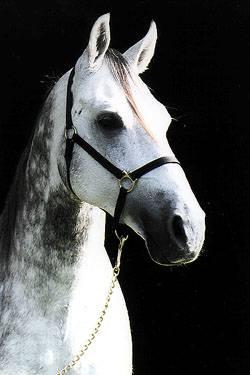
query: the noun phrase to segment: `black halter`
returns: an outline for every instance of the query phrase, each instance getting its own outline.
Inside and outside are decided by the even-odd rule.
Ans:
[[[70,166],[72,158],[74,145],[76,143],[88,153],[92,157],[118,179],[120,190],[116,204],[114,215],[114,229],[117,230],[119,225],[120,218],[126,201],[127,194],[133,190],[137,180],[142,176],[156,168],[168,163],[172,163],[179,164],[178,160],[173,156],[167,157],[163,157],[153,160],[139,168],[131,172],[123,171],[121,170],[104,157],[88,143],[78,135],[76,129],[73,124],[71,112],[73,101],[73,96],[71,88],[72,86],[74,75],[74,67],[69,76],[67,88],[66,111],[66,124],[65,135],[66,141],[65,156],[67,172],[67,183],[72,193],[79,199],[73,190],[70,179]]]

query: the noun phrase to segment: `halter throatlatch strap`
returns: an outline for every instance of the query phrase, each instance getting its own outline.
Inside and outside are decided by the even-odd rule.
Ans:
[[[66,118],[65,137],[66,141],[65,152],[66,169],[67,175],[67,182],[68,186],[75,197],[79,199],[72,189],[70,177],[70,167],[73,154],[74,144],[72,140],[68,135],[69,131],[72,131],[72,129],[75,129],[72,120],[71,111],[73,104],[73,95],[71,89],[73,81],[75,71],[74,67],[70,73],[68,80],[67,86],[66,107]]]
[[[70,167],[73,154],[74,145],[75,143],[89,154],[93,158],[118,179],[120,189],[114,212],[114,229],[124,232],[124,228],[120,224],[120,220],[128,193],[132,192],[138,179],[153,170],[165,164],[174,163],[179,165],[179,161],[173,156],[167,157],[163,157],[153,160],[139,168],[131,172],[123,171],[121,170],[109,161],[87,142],[77,134],[76,128],[74,127],[71,114],[71,110],[73,105],[73,95],[71,89],[74,76],[74,67],[69,76],[67,88],[66,109],[66,124],[65,135],[66,141],[65,156],[67,172],[67,183],[72,193],[79,199],[73,190],[70,179]]]

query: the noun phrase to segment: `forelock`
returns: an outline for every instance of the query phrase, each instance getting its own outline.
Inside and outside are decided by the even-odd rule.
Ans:
[[[132,92],[130,85],[129,80],[133,80],[131,73],[130,66],[128,60],[118,51],[114,49],[109,48],[106,52],[105,57],[108,63],[111,72],[115,80],[120,84],[133,111],[133,112],[141,124],[144,127],[144,123],[133,97]]]

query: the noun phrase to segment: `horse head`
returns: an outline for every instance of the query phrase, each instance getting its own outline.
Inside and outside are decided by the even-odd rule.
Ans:
[[[91,31],[88,45],[76,63],[71,89],[72,95],[71,115],[74,127],[81,138],[85,140],[104,157],[121,170],[132,171],[149,162],[163,156],[175,157],[166,137],[166,133],[171,122],[171,117],[164,105],[155,98],[139,76],[147,67],[154,53],[157,36],[156,24],[152,22],[146,36],[122,54],[110,47],[109,13],[97,19]],[[192,191],[181,166],[176,163],[168,163],[157,168],[142,176],[137,182],[132,192],[128,194],[120,221],[128,226],[144,239],[151,258],[157,263],[165,265],[173,265],[190,262],[196,259],[203,245],[205,228],[205,216]],[[69,170],[72,189],[80,200],[101,208],[113,216],[119,190],[119,184],[116,178],[90,155],[77,145],[75,145]],[[59,168],[67,186],[65,160],[59,158]],[[63,128],[60,134],[63,140]]]

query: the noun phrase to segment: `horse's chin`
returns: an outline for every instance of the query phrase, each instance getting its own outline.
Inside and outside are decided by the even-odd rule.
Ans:
[[[146,247],[148,251],[150,257],[152,261],[159,265],[164,266],[174,266],[183,265],[192,262],[198,258],[198,253],[189,252],[188,249],[183,249],[177,248],[172,244],[166,244],[166,246],[161,246],[154,241],[152,237],[146,235],[145,241]]]

